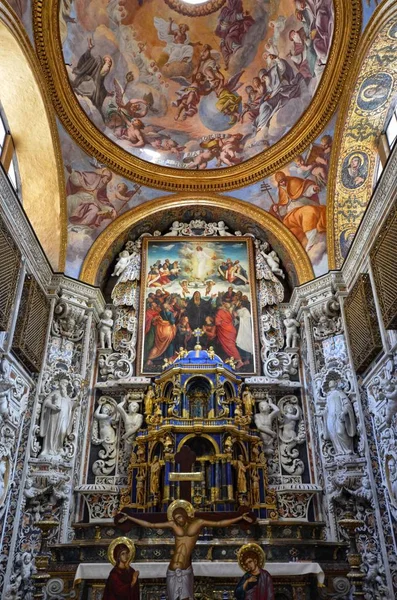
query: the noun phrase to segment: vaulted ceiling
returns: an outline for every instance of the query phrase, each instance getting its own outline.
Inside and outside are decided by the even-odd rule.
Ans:
[[[59,264],[70,276],[97,279],[92,273],[93,265],[104,273],[95,257],[99,248],[107,265],[124,239],[157,209],[165,217],[158,222],[165,227],[171,223],[172,211],[182,220],[208,210],[236,230],[239,213],[259,224],[280,255],[290,275],[291,286],[340,266],[371,194],[377,153],[376,140],[395,94],[394,58],[394,10],[392,1],[352,0],[213,0],[198,2],[183,0],[35,0],[10,0],[12,18],[21,19],[33,46],[31,60],[36,62],[57,118],[65,191],[63,207],[66,265]],[[376,126],[371,136],[356,139],[347,132],[360,117],[370,122],[376,113]],[[358,164],[360,178],[351,175],[351,160]],[[351,197],[360,197],[360,210]]]

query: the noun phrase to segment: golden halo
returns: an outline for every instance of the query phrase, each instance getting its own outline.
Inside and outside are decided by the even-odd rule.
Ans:
[[[185,500],[181,499],[172,502],[167,509],[167,517],[169,521],[173,520],[173,514],[176,509],[180,509],[180,508],[184,509],[188,516],[188,517],[193,518],[194,516],[194,509],[191,503]]]
[[[259,568],[263,568],[265,564],[266,556],[262,548],[258,544],[254,543],[250,543],[241,547],[238,551],[237,556],[239,565],[242,570],[246,571],[244,564],[245,559],[245,555],[249,553],[253,554],[257,557],[258,563]]]
[[[130,539],[124,536],[122,536],[113,540],[110,544],[108,548],[107,555],[109,562],[115,567],[116,563],[114,556],[114,551],[118,545],[124,544],[123,545],[127,546],[129,553],[129,563],[133,562],[135,556],[136,550],[134,542]]]

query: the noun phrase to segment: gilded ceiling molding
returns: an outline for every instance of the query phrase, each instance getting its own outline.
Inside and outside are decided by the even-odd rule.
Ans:
[[[397,92],[397,64],[395,52],[397,37],[397,3],[393,0],[385,0],[377,9],[370,20],[360,44],[354,64],[345,86],[335,131],[327,197],[327,222],[334,225],[327,228],[327,243],[330,269],[340,268],[372,195],[377,155],[377,143],[384,126],[390,103]],[[359,167],[358,177],[354,178],[349,173],[349,164],[356,156]],[[369,98],[367,91],[377,86],[377,96]]]
[[[79,104],[70,85],[63,58],[58,21],[58,0],[35,0],[33,7],[34,31],[37,51],[56,110],[66,130],[87,153],[94,156],[118,174],[147,186],[178,192],[225,191],[245,186],[260,180],[281,169],[303,151],[324,129],[336,108],[352,63],[361,32],[361,19],[362,13],[361,0],[334,0],[335,14],[335,24],[334,37],[326,68],[315,95],[308,109],[298,122],[279,143],[260,154],[238,165],[226,168],[201,171],[199,177],[197,170],[182,170],[154,165],[133,156],[102,134],[88,118]]]
[[[197,194],[178,194],[171,196],[159,197],[135,208],[120,216],[104,230],[91,247],[86,257],[81,270],[80,279],[86,283],[93,285],[98,285],[97,276],[101,263],[117,239],[126,231],[130,229],[138,222],[160,211],[164,212],[177,206],[183,206],[190,207],[194,205],[200,205],[218,207],[226,207],[230,212],[242,213],[253,220],[262,228],[272,233],[283,246],[293,265],[298,278],[299,284],[312,280],[314,276],[313,269],[308,256],[299,242],[291,232],[279,221],[264,210],[234,198],[220,197],[215,194],[206,194],[197,199]]]
[[[0,79],[4,84],[1,88],[0,96],[9,125],[15,141],[19,172],[21,178],[23,206],[39,240],[54,270],[63,271],[65,267],[67,236],[67,217],[64,172],[63,163],[54,110],[39,62],[20,19],[5,0],[0,5]]]

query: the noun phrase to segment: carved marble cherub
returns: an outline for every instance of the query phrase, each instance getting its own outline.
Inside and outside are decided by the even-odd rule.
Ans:
[[[113,317],[112,319],[113,314],[110,309],[107,309],[102,313],[100,321],[98,325],[99,337],[99,347],[103,349],[107,348],[112,349],[112,330],[114,322]]]
[[[393,383],[392,381],[388,381],[383,384],[381,389],[387,401],[385,412],[385,420],[387,425],[390,425],[392,421],[394,415],[397,414],[397,383]]]
[[[284,327],[285,325],[286,348],[298,348],[300,336],[298,331],[300,324],[292,315],[292,310],[287,310],[285,314],[285,318],[283,321]]]
[[[130,255],[128,251],[124,250],[119,253],[119,257],[115,266],[114,273],[113,271],[112,276],[120,276],[121,274],[125,269],[128,265],[130,260]]]
[[[184,223],[181,223],[177,221],[173,222],[170,228],[170,231],[162,235],[167,236],[178,236],[184,227],[185,226]]]
[[[94,414],[94,418],[98,421],[99,429],[99,438],[102,443],[110,445],[114,445],[116,442],[116,432],[113,426],[116,422],[116,416],[114,408],[110,403],[104,402],[99,404]]]
[[[273,451],[273,444],[274,440],[277,436],[276,432],[272,429],[273,422],[280,412],[280,409],[269,399],[264,400],[259,403],[259,413],[256,414],[254,418],[255,424],[260,433],[264,446],[265,453],[270,455]]]
[[[226,236],[233,236],[233,234],[227,231],[228,229],[228,228],[223,221],[219,221],[217,227],[219,236],[225,237]]]

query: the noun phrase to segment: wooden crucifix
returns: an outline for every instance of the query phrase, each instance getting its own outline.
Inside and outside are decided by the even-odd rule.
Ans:
[[[129,531],[135,524],[145,528],[164,529],[170,529],[174,537],[174,549],[167,572],[167,592],[168,600],[194,599],[194,578],[191,560],[193,551],[202,530],[206,527],[228,527],[237,523],[247,526],[252,525],[256,519],[255,515],[247,514],[248,508],[242,506],[239,512],[196,512],[190,502],[183,497],[172,502],[165,513],[133,513],[128,507],[115,516],[115,524],[124,532]],[[181,485],[179,494],[190,497],[192,477],[196,478],[198,474],[192,473],[191,469],[195,461],[195,453],[185,445],[176,456],[176,461],[184,471],[175,473]]]
[[[170,473],[170,481],[179,481],[179,495],[181,499],[191,502],[191,481],[203,481],[204,475],[201,471],[197,472],[191,472],[196,459],[196,455],[192,449],[185,444],[175,456],[175,463],[180,466],[180,471]]]
[[[175,456],[175,461],[180,467],[180,471],[171,473],[171,480],[180,482],[179,499],[173,502],[170,506],[174,504],[180,502],[191,507],[191,515],[209,521],[213,522],[213,526],[217,526],[219,519],[236,519],[237,522],[243,519],[243,515],[249,514],[250,523],[256,520],[255,514],[249,513],[249,508],[245,506],[234,512],[230,511],[225,512],[205,511],[195,511],[191,503],[191,481],[202,481],[204,474],[201,472],[192,472],[192,468],[195,462],[196,454],[185,444]],[[131,530],[134,522],[141,525],[144,520],[147,527],[156,527],[158,523],[163,522],[170,517],[169,508],[166,514],[161,512],[141,513],[135,513],[132,508],[126,507],[123,511],[115,516],[115,524],[124,532]],[[242,526],[248,526],[246,521],[242,521]]]

